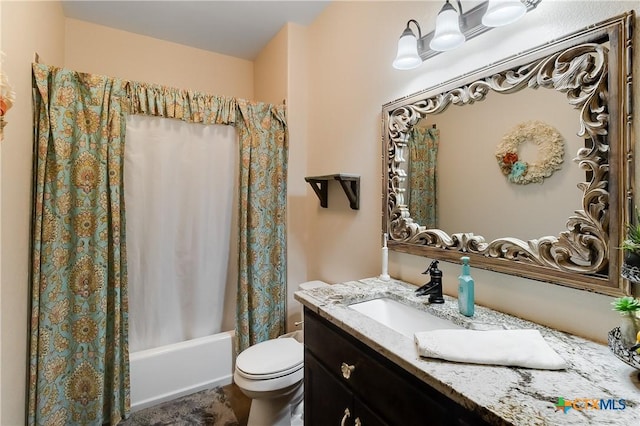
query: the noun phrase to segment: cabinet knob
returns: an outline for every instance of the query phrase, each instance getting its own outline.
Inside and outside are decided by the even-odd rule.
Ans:
[[[351,373],[355,370],[355,366],[353,365],[349,365],[343,362],[341,365],[341,370],[342,374],[345,379],[349,379],[351,375]]]
[[[345,426],[346,419],[347,420],[350,416],[350,412],[348,408],[346,408],[344,414],[344,415],[341,422],[341,426]]]

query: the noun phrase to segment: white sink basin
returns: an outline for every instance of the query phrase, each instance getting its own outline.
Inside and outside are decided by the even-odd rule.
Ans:
[[[459,329],[463,327],[419,309],[409,306],[390,298],[379,298],[368,301],[352,304],[349,307],[408,337],[413,338],[415,332],[442,329]]]

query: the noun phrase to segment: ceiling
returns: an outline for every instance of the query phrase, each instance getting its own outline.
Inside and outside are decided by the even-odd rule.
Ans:
[[[154,0],[138,1],[62,1],[65,17],[72,18],[202,49],[253,61],[260,51],[287,22],[295,23],[305,26],[310,24],[328,4],[330,0],[297,0],[293,1],[247,0],[224,1],[210,0],[193,1],[189,0],[158,1]]]

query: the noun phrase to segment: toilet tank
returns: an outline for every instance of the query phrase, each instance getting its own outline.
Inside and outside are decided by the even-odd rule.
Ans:
[[[315,288],[323,287],[327,287],[330,285],[324,281],[318,280],[313,280],[311,281],[304,282],[298,285],[298,290],[307,290]],[[297,330],[286,334],[280,337],[290,337],[294,338],[303,344],[303,330]],[[300,326],[304,323],[303,313],[301,309],[299,322],[295,323],[296,327]]]

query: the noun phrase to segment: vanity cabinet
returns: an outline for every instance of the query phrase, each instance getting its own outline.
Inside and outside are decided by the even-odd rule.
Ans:
[[[448,425],[467,426],[488,424],[479,417],[438,392],[389,360],[310,310],[305,308],[304,337],[305,350],[304,369],[304,420],[306,426],[353,425],[369,426],[386,425]]]
[[[373,412],[353,394],[352,390],[338,379],[335,375],[331,374],[310,351],[305,351],[305,393],[305,419],[305,425],[354,425],[381,426],[387,424]]]

